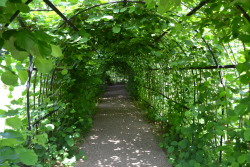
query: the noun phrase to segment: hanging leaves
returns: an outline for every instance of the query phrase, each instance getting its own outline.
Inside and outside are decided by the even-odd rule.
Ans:
[[[19,71],[18,72],[18,76],[21,81],[21,84],[25,84],[28,79],[28,72],[25,70],[21,70]]]
[[[46,57],[50,57],[52,53],[52,46],[48,43],[44,41],[39,40],[38,43],[38,50],[34,50],[33,54],[35,55],[33,56],[40,56],[45,58]]]
[[[36,68],[37,66],[38,71],[42,72],[40,73],[45,73],[45,74],[50,72],[53,68],[54,67],[51,61],[44,58],[38,57],[36,57],[35,60],[34,64]]]
[[[25,13],[29,13],[30,9],[28,5],[21,3],[19,5],[18,3],[18,8],[21,12]]]
[[[26,165],[34,165],[36,164],[38,160],[38,156],[36,154],[33,150],[31,150],[24,148],[19,148],[15,149],[15,150],[18,155],[21,162]]]
[[[15,117],[7,118],[6,121],[6,125],[7,125],[13,128],[14,129],[20,129],[22,125],[22,123],[21,119],[16,116]]]
[[[18,82],[18,76],[12,72],[8,71],[6,71],[1,75],[1,79],[4,84],[9,85],[16,85]]]
[[[34,35],[30,31],[26,30],[21,30],[17,33],[16,33],[15,37],[15,41],[18,47],[22,48],[20,49],[24,49],[28,52],[31,52],[35,47],[37,43],[37,41]]]
[[[44,134],[36,135],[34,139],[32,139],[32,142],[43,146],[44,147],[46,147],[46,145],[48,141],[48,137],[47,133],[42,133]]]
[[[24,51],[12,50],[11,54],[13,57],[14,58],[17,60],[21,61],[21,62],[28,58],[29,54],[29,53]]]
[[[62,57],[63,56],[62,51],[60,47],[55,45],[51,45],[52,51],[52,53],[51,53],[53,57]]]

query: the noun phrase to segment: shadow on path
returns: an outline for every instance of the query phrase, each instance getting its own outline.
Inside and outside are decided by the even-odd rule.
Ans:
[[[158,145],[153,136],[150,125],[143,120],[142,114],[134,105],[123,85],[115,85],[109,87],[107,91],[104,95],[99,106],[99,111],[94,120],[93,128],[81,148],[86,152],[87,160],[81,160],[74,166],[77,167],[141,167],[166,167],[170,166],[167,161],[165,154]]]

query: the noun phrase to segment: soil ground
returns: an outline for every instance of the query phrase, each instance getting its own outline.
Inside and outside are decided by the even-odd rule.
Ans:
[[[98,112],[94,119],[94,125],[89,135],[84,141],[80,149],[84,150],[87,158],[78,162],[74,167],[170,167],[164,152],[158,145],[153,135],[152,129],[151,125],[144,120],[142,112],[134,106],[132,99],[126,91],[124,85],[109,86],[107,91],[104,95],[98,107]]]

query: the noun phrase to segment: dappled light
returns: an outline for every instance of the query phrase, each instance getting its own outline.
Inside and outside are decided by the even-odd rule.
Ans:
[[[139,167],[143,166],[156,167],[169,166],[163,152],[157,144],[153,136],[151,127],[143,118],[143,113],[136,108],[125,90],[124,85],[117,85],[113,86],[110,86],[104,95],[98,107],[100,112],[95,116],[94,125],[89,135],[86,139],[81,149],[86,151],[86,159],[82,159],[77,163],[76,167],[87,166],[99,167],[106,166],[132,166]]]

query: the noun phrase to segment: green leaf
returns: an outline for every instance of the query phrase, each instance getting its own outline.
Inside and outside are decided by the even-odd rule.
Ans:
[[[173,152],[174,152],[174,147],[172,146],[168,148],[168,152],[169,154]]]
[[[81,36],[82,37],[80,41],[83,42],[87,42],[89,40],[90,34],[89,34],[83,29],[79,31],[79,33]]]
[[[18,110],[17,109],[15,110],[8,110],[8,112],[6,112],[5,116],[14,116],[18,114]]]
[[[15,148],[13,147],[16,147],[18,145],[22,144],[24,141],[21,141],[14,138],[10,138],[6,139],[1,139],[0,146],[1,147],[5,147],[6,146]]]
[[[39,39],[38,44],[38,49],[40,54],[38,55],[41,55],[43,57],[51,56],[52,50],[51,45],[44,41],[40,41]]]
[[[249,67],[248,63],[238,63],[238,66],[237,64],[236,68],[239,73],[245,72],[243,71],[248,71],[250,67]]]
[[[53,41],[54,37],[51,36],[45,33],[44,31],[40,30],[36,30],[34,33],[35,37],[39,40],[45,42],[49,42]]]
[[[29,13],[30,9],[28,5],[21,3],[19,5],[18,3],[18,8],[21,12],[25,13]]]
[[[35,65],[41,73],[48,73],[53,69],[53,65],[52,62],[46,59],[39,57],[38,56],[35,60],[34,65],[35,63]]]
[[[113,13],[119,13],[120,10],[118,9],[113,9]]]
[[[244,133],[244,137],[245,141],[250,141],[250,128],[249,128],[247,129],[246,129]]]
[[[78,160],[82,158],[85,154],[86,153],[82,150],[81,149],[77,155],[76,156],[77,161]]]
[[[69,0],[69,2],[73,3],[77,3],[79,1],[77,0]]]
[[[249,84],[250,80],[250,73],[247,72],[247,73],[240,76],[240,82],[244,84]]]
[[[55,129],[53,128],[55,128],[53,124],[49,124],[45,125],[46,130],[51,131]]]
[[[20,62],[24,61],[27,57],[28,59],[29,53],[24,51],[13,50],[12,49],[11,54],[13,57],[14,58],[17,60],[22,61]]]
[[[186,148],[188,143],[187,140],[183,140],[178,143],[178,144],[181,149],[182,149]]]
[[[35,37],[32,33],[27,30],[23,30],[19,31],[15,36],[16,38],[16,42],[17,46],[18,46],[23,49],[24,49],[29,52],[33,50],[34,49],[37,42],[36,38]]]
[[[174,145],[178,145],[178,142],[177,141],[173,141],[172,140],[171,145],[176,146]]]
[[[2,37],[6,40],[8,40],[12,37],[14,40],[14,37],[17,33],[19,31],[12,29],[10,30],[6,30],[8,31],[3,32]]]
[[[22,123],[21,119],[16,116],[16,117],[7,118],[6,121],[6,125],[7,125],[15,129],[20,129],[22,125]]]
[[[21,84],[25,84],[28,79],[28,72],[25,70],[20,70],[22,71],[18,71],[18,75],[21,81]]]
[[[2,118],[6,116],[6,111],[1,109],[0,110],[0,118]]]
[[[66,136],[68,137],[65,137],[65,139],[68,145],[71,147],[74,145],[74,141],[70,136]]]
[[[160,14],[164,14],[169,8],[169,5],[168,0],[160,0],[158,7],[159,12]]]
[[[15,74],[9,71],[5,71],[2,75],[1,78],[2,82],[7,85],[16,85],[18,82],[18,76]]]
[[[242,164],[246,161],[247,155],[248,154],[243,154],[239,156],[238,159],[237,159],[240,164]]]
[[[71,114],[76,113],[76,112],[73,108],[70,112]]]
[[[243,43],[247,43],[250,42],[250,35],[241,34],[241,35],[238,36],[238,37]]]
[[[62,51],[60,47],[52,44],[51,46],[52,50],[52,53],[51,53],[53,57],[62,57],[63,56]]]
[[[31,141],[34,143],[36,143],[45,147],[46,147],[46,143],[48,142],[48,135],[45,133],[42,134],[34,136],[36,137]]]
[[[239,167],[239,164],[237,162],[233,162],[231,166],[234,167]]]
[[[23,164],[28,165],[35,165],[37,163],[38,159],[38,157],[33,150],[31,150],[23,148],[17,148],[15,151],[17,152],[20,160]]]
[[[79,138],[80,137],[80,133],[77,132],[73,134],[74,139],[75,138]]]
[[[129,9],[129,13],[133,13],[135,10],[135,6],[131,6]]]
[[[23,140],[23,135],[19,132],[15,131],[11,129],[5,129],[5,131],[0,133],[0,137],[1,136],[5,138],[15,138],[16,140],[23,141],[24,139]]]
[[[84,36],[86,37],[82,37],[80,41],[84,43],[88,41],[89,40],[88,37]]]
[[[6,7],[6,4],[7,0],[1,0],[0,2],[0,6]]]
[[[5,42],[4,45],[4,46],[7,50],[11,52],[16,51],[15,42],[15,38],[13,37],[8,38]]]
[[[121,12],[125,12],[127,9],[127,7],[123,8],[119,11]]]
[[[3,162],[7,160],[14,160],[18,159],[18,157],[16,153],[14,152],[13,148],[7,147],[2,147],[0,150],[0,156],[1,154],[0,159],[0,165],[2,161]]]
[[[120,27],[116,26],[112,28],[112,31],[115,33],[119,33],[121,29]]]
[[[67,69],[63,69],[61,73],[62,75],[66,75],[68,72],[68,70]]]
[[[148,9],[152,9],[155,8],[156,2],[152,0],[152,2],[151,0],[148,4],[147,2],[147,7]]]

